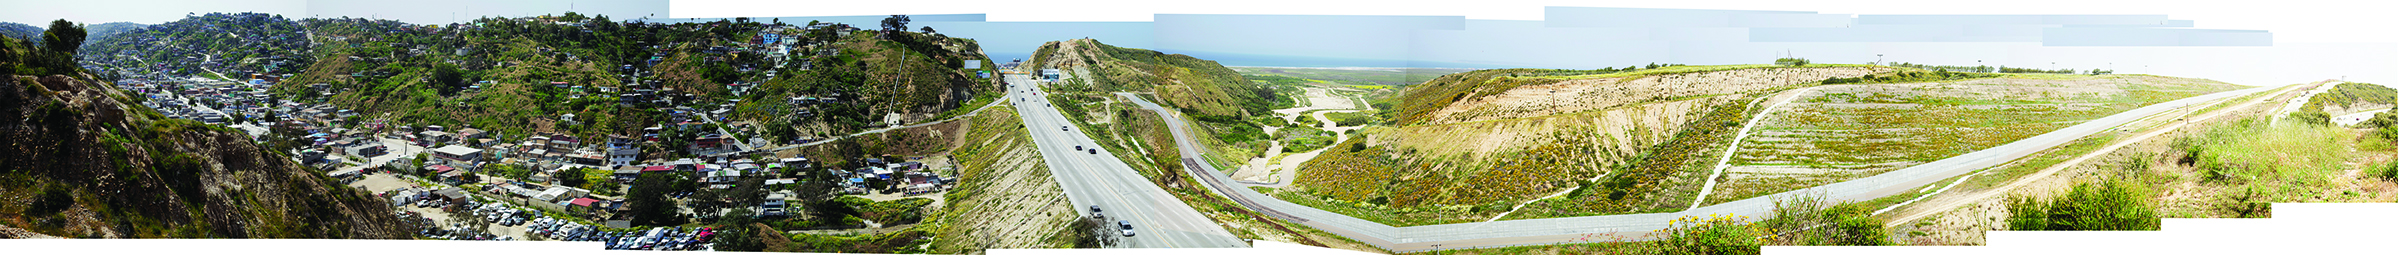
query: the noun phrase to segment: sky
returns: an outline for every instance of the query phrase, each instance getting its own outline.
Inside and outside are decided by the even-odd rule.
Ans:
[[[652,17],[656,20],[778,16],[793,24],[812,16],[863,24],[889,14],[920,15],[916,26],[932,26],[951,36],[976,38],[995,59],[1023,58],[1045,41],[1093,37],[1109,44],[1191,55],[1232,65],[1279,66],[1485,67],[1592,68],[1661,63],[1700,64],[1753,64],[1788,55],[1825,63],[1908,62],[1949,65],[1982,64],[2040,68],[2111,69],[2121,72],[2197,77],[2251,85],[2294,83],[2344,77],[2359,81],[2398,84],[2398,39],[2398,20],[2383,18],[2374,2],[2303,0],[2263,1],[2031,0],[1952,2],[1869,0],[1827,1],[1709,0],[1675,1],[1575,1],[1553,0],[1387,1],[1230,0],[1144,3],[1080,0],[963,1],[581,0],[473,1],[459,0],[371,1],[326,0],[72,1],[4,0],[25,8],[0,8],[0,21],[40,24],[59,17],[89,23],[120,21],[153,24],[178,19],[191,12],[268,12],[295,18],[345,16],[391,18],[413,23],[445,23],[458,17],[530,15],[571,11],[625,18]]]
[[[1851,1],[1732,0],[1646,1],[1487,0],[1465,1],[1322,1],[1262,0],[1178,1],[1134,4],[1087,0],[790,2],[759,0],[680,0],[669,3],[675,17],[786,16],[985,13],[989,22],[1056,21],[1154,22],[1155,49],[1213,59],[1231,65],[1340,66],[1439,66],[1578,68],[1618,67],[1650,63],[1723,64],[1767,63],[1786,54],[1825,63],[1907,62],[1952,65],[1983,64],[2038,68],[2107,69],[2123,72],[2206,78],[2248,85],[2275,85],[2335,79],[2398,85],[2398,38],[2398,19],[2386,19],[2377,2],[2308,0],[2256,1],[2038,0],[1974,1],[1855,0]],[[1423,25],[1397,36],[1390,28],[1410,23],[1376,23],[1365,27],[1332,25],[1344,20],[1451,19],[1463,25]],[[1009,45],[1038,45],[984,43],[998,59]],[[1137,33],[1090,32],[1091,36],[1137,37]],[[1571,11],[1570,7],[1609,7],[1614,9]],[[2028,22],[2032,24],[1961,24],[1974,22]],[[1633,26],[1593,26],[1612,20]],[[2127,20],[2157,22],[2153,24],[2123,24]],[[1278,17],[1274,15],[1331,15],[1306,17]],[[1080,38],[1070,34],[1049,40]]]

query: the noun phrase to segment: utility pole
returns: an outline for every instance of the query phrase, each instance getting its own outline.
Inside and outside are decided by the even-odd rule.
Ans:
[[[1874,63],[1877,65],[1887,65],[1887,64],[1883,62],[1883,54],[1876,53],[1876,57],[1877,55],[1877,61]]]

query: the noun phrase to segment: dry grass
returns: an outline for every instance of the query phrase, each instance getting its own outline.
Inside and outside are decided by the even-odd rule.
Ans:
[[[934,246],[939,253],[978,253],[985,249],[1070,248],[1073,243],[1066,225],[1079,217],[1033,147],[1028,134],[1010,106],[993,107],[971,119],[977,123],[964,138],[968,142],[957,148],[954,154],[961,166],[958,178],[963,181],[944,197],[948,203],[936,217]]]

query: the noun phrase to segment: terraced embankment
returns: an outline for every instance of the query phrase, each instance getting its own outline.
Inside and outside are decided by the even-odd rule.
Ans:
[[[2010,75],[1997,78],[1917,83],[1844,85],[1826,86],[1804,94],[1780,110],[1767,114],[1732,158],[1717,188],[1702,204],[1712,204],[1860,178],[2001,145],[2142,106],[2242,87],[2212,80],[2138,75],[2073,76],[2055,75]]]
[[[1071,248],[1077,236],[1068,227],[1078,216],[1032,144],[1028,134],[1011,106],[1000,106],[988,109],[971,118],[966,139],[953,153],[961,167],[959,174],[960,183],[944,197],[951,203],[939,214],[938,229],[934,244],[941,253],[976,253],[989,249]]]
[[[1302,166],[1293,187],[1273,194],[1286,200],[1396,226],[1406,226],[1485,221],[1531,199],[1585,186],[1604,186],[1603,192],[1577,194],[1524,208],[1534,213],[1517,212],[1510,218],[1533,218],[1646,212],[1684,207],[1707,171],[1686,166],[1712,153],[1746,116],[1755,97],[1832,78],[1856,77],[1892,70],[1885,67],[1855,66],[1797,67],[1751,66],[1678,67],[1601,72],[1520,69],[1486,70],[1449,75],[1408,89],[1391,111],[1393,127],[1363,128],[1364,139],[1349,139]]]

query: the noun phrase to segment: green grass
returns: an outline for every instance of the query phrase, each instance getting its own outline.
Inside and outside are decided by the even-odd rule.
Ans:
[[[2343,128],[2287,123],[2276,126],[2268,126],[2245,120],[2231,125],[2209,129],[2196,138],[2177,141],[2177,146],[2193,154],[2189,160],[2198,167],[2207,179],[2236,183],[2266,180],[2291,174],[2320,175],[2338,170],[2348,155],[2349,151],[2324,148],[2343,148],[2352,143],[2353,134]]]
[[[2301,109],[2311,111],[2322,111],[2326,106],[2359,107],[2363,104],[2398,104],[2398,90],[2389,87],[2376,84],[2343,82],[2338,84],[2331,90],[2315,96]]]
[[[2066,193],[2054,198],[2015,198],[2009,202],[2008,229],[2013,230],[2158,230],[2162,223],[2153,200],[2154,192],[2137,181],[2108,179],[2076,184]]]

